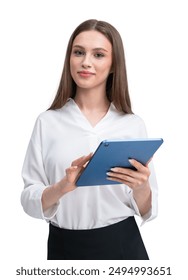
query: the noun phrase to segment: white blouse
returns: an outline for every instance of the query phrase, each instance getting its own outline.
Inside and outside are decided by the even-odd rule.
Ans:
[[[29,215],[36,218],[43,219],[61,228],[74,229],[89,229],[103,227],[120,221],[136,214],[140,216],[138,208],[132,194],[132,190],[128,186],[121,184],[98,186],[78,187],[73,191],[66,194],[59,200],[59,202],[45,212],[42,211],[41,197],[45,188],[61,180],[65,175],[65,169],[69,167],[73,160],[94,151],[102,140],[116,138],[120,139],[137,138],[146,138],[147,136],[145,125],[142,119],[136,115],[132,114],[125,114],[116,110],[115,106],[111,104],[109,109],[104,118],[93,127],[82,113],[73,99],[69,99],[65,105],[60,109],[43,112],[37,119],[28,147],[23,165],[22,174],[24,182],[24,189],[21,195],[21,202],[25,212]],[[150,184],[152,191],[152,209],[142,218],[143,222],[153,219],[157,214],[157,184],[152,162],[150,165]]]

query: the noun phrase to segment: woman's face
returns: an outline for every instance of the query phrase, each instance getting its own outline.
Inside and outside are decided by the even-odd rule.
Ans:
[[[112,46],[109,40],[101,33],[97,31],[91,30],[93,31],[86,31],[82,32],[76,36],[73,42],[71,54],[70,59],[70,69],[72,77],[76,84],[78,88],[87,89],[102,89],[104,92],[106,87],[106,82],[112,67]]]

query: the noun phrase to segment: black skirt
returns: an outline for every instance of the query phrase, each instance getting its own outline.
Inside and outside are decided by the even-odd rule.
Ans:
[[[147,260],[149,259],[137,225],[134,217],[130,217],[115,224],[101,228],[85,230],[72,230],[59,228],[54,226],[50,223],[48,242],[48,260]]]

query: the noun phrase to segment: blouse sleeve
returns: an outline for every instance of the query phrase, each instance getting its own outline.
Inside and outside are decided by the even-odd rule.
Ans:
[[[41,136],[42,132],[40,119],[38,118],[35,124],[33,131],[27,150],[22,170],[22,176],[24,183],[24,189],[21,194],[21,203],[25,212],[29,215],[35,218],[44,219],[49,219],[54,216],[56,212],[58,207],[58,203],[53,207],[45,213],[43,213],[42,205],[41,200],[42,194],[45,188],[49,187],[49,181],[46,175],[44,168],[42,153],[42,145]]]
[[[138,216],[140,216],[142,220],[142,225],[146,222],[151,220],[155,218],[157,216],[158,212],[158,188],[153,161],[153,159],[149,164],[150,174],[149,181],[152,195],[151,208],[148,213],[147,213],[143,216],[141,216],[137,205],[135,199],[134,201],[133,192],[130,188],[129,192],[130,200],[133,208]],[[140,118],[137,119],[138,125],[138,130],[137,128],[138,133],[137,137],[142,138],[147,138],[147,132],[146,127],[144,121]]]
[[[142,225],[146,222],[151,220],[155,218],[156,218],[158,211],[158,188],[155,173],[153,164],[152,161],[149,165],[150,170],[151,174],[149,180],[150,185],[152,194],[151,209],[143,216],[142,217],[139,211],[138,207],[134,198],[133,197],[133,193],[131,189],[129,193],[132,206],[134,209],[137,215],[141,217],[142,221]]]

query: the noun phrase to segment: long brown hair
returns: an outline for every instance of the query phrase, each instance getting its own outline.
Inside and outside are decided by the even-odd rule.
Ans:
[[[94,19],[90,19],[80,24],[74,31],[69,40],[67,48],[63,70],[59,85],[56,96],[49,109],[55,110],[61,108],[67,102],[68,98],[74,98],[76,93],[76,85],[71,75],[70,70],[70,57],[72,49],[72,45],[75,38],[78,34],[84,31],[95,30],[101,33],[109,40],[112,45],[112,66],[113,72],[109,74],[106,85],[106,93],[109,101],[113,103],[118,110],[127,113],[133,113],[131,107],[131,103],[128,89],[128,85],[126,69],[123,43],[120,35],[118,31],[110,24],[104,21],[99,21]]]

